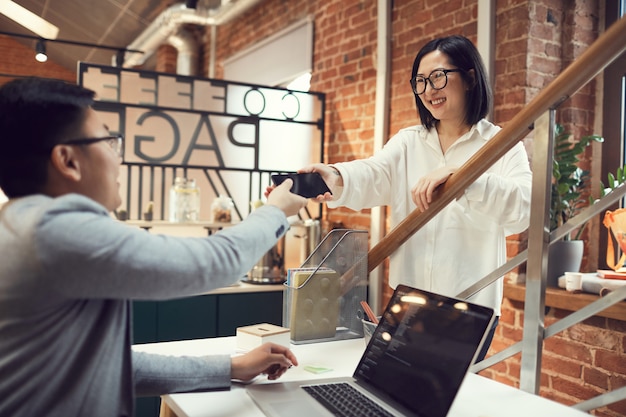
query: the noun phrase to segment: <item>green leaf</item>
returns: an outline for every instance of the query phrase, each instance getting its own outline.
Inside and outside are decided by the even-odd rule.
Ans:
[[[586,135],[577,140],[572,140],[572,134],[565,131],[564,125],[556,124],[554,128],[554,141],[552,175],[552,195],[550,211],[550,226],[552,230],[566,222],[586,205],[591,204],[595,201],[592,197],[586,198],[582,197],[588,187],[590,178],[590,172],[579,167],[580,157],[586,150],[588,146],[594,142],[602,143],[605,139],[598,135]],[[623,180],[626,176],[626,172],[622,171],[616,175]],[[609,179],[610,186],[616,182]],[[580,234],[584,225],[579,229]]]

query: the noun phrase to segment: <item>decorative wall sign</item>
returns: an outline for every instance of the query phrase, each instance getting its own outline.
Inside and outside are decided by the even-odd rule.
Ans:
[[[260,198],[273,173],[295,171],[303,166],[323,160],[324,116],[324,94],[320,93],[291,91],[287,89],[202,78],[80,63],[78,74],[80,84],[95,91],[97,95],[95,108],[113,133],[122,133],[126,136],[122,191],[130,217],[139,219],[143,204],[154,201],[154,219],[167,219],[167,193],[176,176],[193,177],[198,183],[202,194],[201,218],[208,219],[210,202],[221,194],[233,198],[240,220],[248,211],[249,202]]]

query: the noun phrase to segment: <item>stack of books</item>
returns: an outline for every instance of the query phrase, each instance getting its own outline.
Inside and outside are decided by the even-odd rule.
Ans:
[[[340,288],[340,275],[335,271],[328,268],[312,268],[292,268],[288,270],[286,282],[287,301],[283,307],[285,314],[283,324],[290,328],[290,336],[292,341],[299,341],[317,339],[331,338],[335,336],[338,323],[341,293]]]
[[[626,280],[626,268],[621,268],[616,271],[612,270],[597,270],[597,273],[598,277],[606,279],[619,279]]]

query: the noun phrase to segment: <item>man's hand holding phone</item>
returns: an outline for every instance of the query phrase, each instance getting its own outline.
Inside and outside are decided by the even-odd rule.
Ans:
[[[279,186],[275,187],[272,192],[266,194],[268,205],[274,205],[283,211],[287,217],[295,215],[306,205],[307,199],[291,192],[290,189],[293,184],[291,179],[289,179]]]

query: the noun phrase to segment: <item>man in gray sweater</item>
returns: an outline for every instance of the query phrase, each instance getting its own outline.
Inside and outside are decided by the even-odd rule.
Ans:
[[[287,216],[296,214],[307,200],[289,192],[290,181],[272,191],[265,205],[251,213],[244,222],[206,238],[183,238],[154,235],[113,220],[109,213],[121,205],[118,180],[123,138],[111,134],[92,108],[93,92],[64,82],[32,78],[13,81],[0,87],[0,187],[10,199],[0,211],[0,416],[132,416],[135,395],[154,395],[202,389],[229,387],[231,379],[248,380],[262,373],[275,380],[298,361],[288,349],[270,343],[241,356],[167,357],[131,351],[131,299],[161,300],[197,294],[235,283],[288,230]]]

